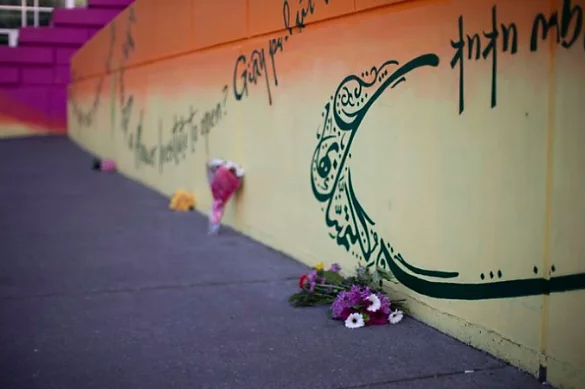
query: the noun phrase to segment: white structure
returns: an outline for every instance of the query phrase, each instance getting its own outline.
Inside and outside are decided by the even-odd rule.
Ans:
[[[60,7],[73,8],[77,5],[75,0],[33,0],[30,6],[31,0],[0,0],[0,38],[3,34],[8,36],[8,42],[9,46],[14,47],[18,45],[18,29],[21,27],[40,27],[41,14],[50,14],[54,8]]]

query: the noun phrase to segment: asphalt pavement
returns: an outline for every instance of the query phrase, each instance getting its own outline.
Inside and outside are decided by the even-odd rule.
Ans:
[[[306,266],[227,228],[217,237],[206,236],[207,218],[197,213],[172,213],[166,198],[118,174],[99,173],[91,170],[91,157],[64,137],[0,140],[0,389],[157,389],[176,388],[293,389],[300,388],[333,389],[361,388],[394,389],[464,389],[543,388],[535,378],[408,317],[398,325],[349,330],[339,322],[329,320],[323,308],[292,308],[287,301]]]

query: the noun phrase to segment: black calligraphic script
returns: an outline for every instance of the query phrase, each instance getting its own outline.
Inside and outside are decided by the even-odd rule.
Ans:
[[[273,83],[275,87],[278,86],[278,79],[276,61],[275,59],[277,54],[283,51],[283,43],[287,38],[275,38],[268,40],[268,51],[271,67],[267,67],[266,53],[264,48],[257,49],[253,50],[249,56],[241,55],[236,59],[233,75],[233,90],[236,101],[240,101],[249,95],[249,87],[257,85],[260,79],[264,78],[269,105],[272,105],[272,95],[271,84]]]
[[[583,8],[579,5],[572,5],[571,0],[564,0],[560,17],[558,11],[552,12],[548,17],[541,13],[536,16],[533,23],[530,41],[530,49],[533,53],[539,49],[539,40],[545,40],[549,38],[549,33],[553,32],[556,43],[567,49],[571,48],[579,40],[583,27]],[[583,37],[584,47],[585,50],[585,37]]]
[[[157,146],[149,147],[143,143],[142,137],[143,131],[143,121],[144,111],[142,110],[140,111],[139,120],[136,128],[135,139],[135,143],[133,148],[130,143],[130,149],[134,149],[135,157],[135,165],[137,169],[143,164],[150,166],[154,166],[156,162],[156,154]],[[131,143],[134,137],[130,137],[130,141]]]
[[[315,9],[315,5],[313,0],[306,0],[306,4],[302,4],[304,0],[299,0],[299,5],[302,7],[296,12],[295,23],[295,27],[299,33],[306,27],[305,21],[308,16],[313,14]],[[284,27],[289,31],[289,35],[293,35],[294,28],[291,24],[291,13],[290,6],[288,0],[284,0],[282,11],[283,17]]]
[[[497,15],[497,7],[493,6],[491,10],[491,25],[489,30],[471,34],[465,33],[463,16],[458,17],[458,32],[457,39],[451,41],[451,47],[455,50],[449,66],[453,69],[458,68],[459,84],[458,98],[459,102],[459,115],[465,111],[465,61],[491,60],[491,108],[495,108],[497,104],[497,87],[498,61],[499,53],[507,53],[513,55],[519,51],[519,32],[516,23],[499,23]],[[584,12],[582,7],[577,4],[572,4],[572,0],[563,0],[561,11],[554,10],[548,15],[539,12],[534,18],[529,42],[530,52],[536,52],[542,46],[548,49],[547,45],[540,45],[542,41],[551,40],[562,48],[569,49],[582,39],[585,47],[585,37],[583,33]]]

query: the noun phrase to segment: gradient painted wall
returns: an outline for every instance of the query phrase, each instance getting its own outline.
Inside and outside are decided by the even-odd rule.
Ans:
[[[222,157],[240,162],[246,170],[245,188],[226,213],[228,223],[248,235],[310,264],[319,260],[339,262],[349,270],[360,260],[392,270],[398,282],[389,286],[396,297],[405,297],[412,314],[445,332],[496,355],[563,388],[585,388],[585,312],[585,178],[581,172],[585,162],[585,0],[437,0],[433,1],[349,0],[274,1],[270,0],[139,0],[77,53],[72,64],[77,78],[69,88],[69,136],[99,156],[115,158],[124,174],[168,195],[180,187],[195,191],[201,211],[209,210],[210,201],[204,167],[207,158]]]

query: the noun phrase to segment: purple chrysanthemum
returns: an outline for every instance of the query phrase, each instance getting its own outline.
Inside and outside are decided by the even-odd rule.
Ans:
[[[354,285],[349,291],[343,291],[337,295],[331,307],[332,313],[332,318],[340,318],[344,320],[350,314],[353,307],[363,303],[366,298],[371,294],[369,287],[362,287]]]
[[[359,286],[354,284],[351,288],[350,292],[352,303],[352,305],[356,305],[364,301],[371,293],[370,288],[366,286],[366,287]]]
[[[308,273],[308,281],[311,282],[315,282],[317,278],[317,271],[315,270],[313,270]]]
[[[352,305],[350,300],[351,298],[349,291],[341,291],[336,297],[331,307],[332,311],[332,318],[343,318],[344,311],[346,311],[351,308]]]
[[[353,285],[350,289],[339,293],[332,304],[331,308],[332,318],[345,320],[351,314],[367,309],[368,305],[371,303],[368,298],[372,293],[369,287],[363,286]],[[389,298],[382,293],[375,293],[380,303],[380,307],[374,312],[368,312],[371,324],[386,324],[388,321],[388,316],[391,311],[391,304]]]
[[[379,311],[387,316],[390,312],[390,308],[391,304],[389,298],[385,295],[381,293],[376,294],[380,301],[381,305]]]

